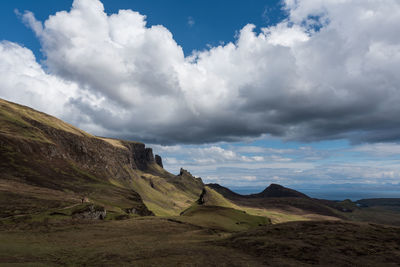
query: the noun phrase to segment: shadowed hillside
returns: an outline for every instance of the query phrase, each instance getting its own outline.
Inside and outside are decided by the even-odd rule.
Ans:
[[[400,228],[370,224],[324,221],[326,222],[293,222],[276,225],[272,225],[236,234],[229,238],[218,242],[218,244],[245,252],[260,258],[260,264],[267,266],[365,266],[397,266],[400,261]]]
[[[343,216],[333,208],[315,199],[312,199],[305,195],[299,192],[276,184],[272,184],[263,191],[261,193],[248,195],[242,195],[235,193],[227,188],[216,184],[207,184],[207,186],[213,189],[237,205],[261,209],[285,211],[290,214],[296,215],[311,214],[341,218],[343,218]]]
[[[203,187],[202,179],[195,179],[192,175],[176,176],[163,169],[155,160],[151,148],[146,148],[143,143],[120,140],[93,136],[58,119],[27,107],[0,100],[0,201],[1,207],[0,216],[5,217],[42,212],[78,204],[82,202],[86,202],[105,207],[109,212],[107,217],[122,215],[178,214],[196,200]],[[162,159],[158,156],[159,164]]]

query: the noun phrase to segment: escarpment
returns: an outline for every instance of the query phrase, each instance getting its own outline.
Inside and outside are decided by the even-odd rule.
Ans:
[[[82,135],[54,128],[34,120],[23,118],[31,124],[34,129],[40,131],[45,140],[38,140],[11,135],[2,135],[0,144],[4,147],[11,147],[17,152],[23,153],[25,155],[31,155],[37,158],[44,158],[49,161],[54,161],[67,160],[88,171],[105,174],[109,177],[120,179],[129,179],[130,175],[125,168],[128,166],[134,170],[137,169],[145,172],[148,166],[155,163],[153,153],[151,148],[146,148],[144,143],[123,141],[113,139],[101,138],[89,135]]]

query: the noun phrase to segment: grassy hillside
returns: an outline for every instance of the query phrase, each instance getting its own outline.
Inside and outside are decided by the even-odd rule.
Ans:
[[[231,194],[229,189],[213,184],[211,188],[208,184],[205,188],[204,205],[227,207],[243,211],[251,215],[265,217],[271,220],[272,223],[280,223],[292,221],[326,220],[338,220],[335,213],[328,207],[315,204],[309,198],[275,198],[267,199],[247,198],[237,194]],[[327,209],[331,213],[325,214]],[[228,196],[222,195],[226,193]],[[213,188],[217,189],[218,191],[214,190]]]
[[[28,215],[45,215],[55,209],[80,204],[85,197],[91,203],[105,208],[112,213],[123,215],[133,211],[140,215],[148,215],[152,212],[158,215],[176,215],[189,206],[198,198],[203,186],[202,182],[191,176],[180,177],[169,173],[155,163],[152,151],[145,147],[143,143],[94,136],[56,118],[29,108],[0,99],[0,169],[0,206],[5,208],[0,209],[0,218]]]
[[[0,99],[0,133],[4,135],[13,135],[11,136],[30,140],[46,142],[52,142],[44,134],[41,130],[36,127],[35,124],[47,125],[49,127],[74,134],[80,136],[88,136],[93,137],[93,136],[79,129],[56,118],[35,110],[28,107],[9,102],[2,99]]]
[[[349,223],[347,222],[316,221],[312,222],[292,222],[283,224],[266,226],[233,235],[225,240],[220,241],[217,243],[261,258],[260,264],[268,266],[385,266],[397,266],[400,261],[400,228],[376,225],[372,224]]]
[[[177,220],[188,223],[216,230],[220,230],[232,232],[239,231],[247,230],[258,226],[262,226],[266,225],[270,223],[269,219],[263,216],[256,216],[248,214],[244,211],[226,207],[216,206],[193,205],[193,206],[183,212],[183,213]]]

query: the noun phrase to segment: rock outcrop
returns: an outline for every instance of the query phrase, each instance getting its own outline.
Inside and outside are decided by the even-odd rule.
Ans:
[[[78,219],[85,219],[98,220],[102,220],[106,218],[107,213],[105,208],[103,207],[92,205],[90,205],[84,208],[73,212],[72,217]]]
[[[124,142],[124,144],[129,150],[131,158],[130,159],[132,168],[142,170],[146,170],[148,166],[149,165],[155,163],[155,158],[154,160],[153,152],[151,148],[146,148],[144,144],[140,143]]]
[[[141,209],[137,207],[135,207],[131,208],[125,209],[125,212],[129,214],[134,214],[142,216],[154,216],[154,213],[151,211],[147,209]]]
[[[178,176],[186,177],[184,176],[189,177],[194,177],[190,172],[182,168],[180,168],[180,174],[179,172]]]
[[[161,156],[157,155],[155,155],[155,160],[156,164],[163,168],[163,165]]]
[[[146,209],[139,209],[136,207],[131,207],[133,208],[129,208],[125,209],[125,212],[128,214],[134,214],[142,216],[154,216],[154,213]]]
[[[205,203],[205,199],[204,198],[206,194],[207,191],[204,189],[203,189],[201,194],[200,195],[198,201],[197,199],[197,204],[202,205]]]

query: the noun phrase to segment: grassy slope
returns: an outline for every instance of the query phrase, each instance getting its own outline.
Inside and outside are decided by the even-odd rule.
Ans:
[[[132,173],[132,179],[125,183],[120,181],[112,180],[112,183],[124,187],[128,187],[132,188],[141,195],[146,206],[157,216],[170,216],[177,215],[193,203],[198,197],[201,191],[201,188],[196,189],[198,194],[193,194],[188,191],[180,189],[163,177],[152,174],[136,171],[138,175],[134,176]]]
[[[180,223],[157,217],[142,217],[121,221],[111,221],[79,223],[74,222],[59,224],[50,221],[32,223],[13,228],[0,224],[0,265],[9,266],[142,266],[309,266],[397,266],[400,259],[400,228],[366,224],[354,224],[339,222],[297,222],[275,225],[268,225],[231,235],[226,233],[204,229],[185,223]]]
[[[210,184],[206,186],[209,187],[229,201],[234,205],[238,206],[243,210],[251,214],[262,216],[265,216],[271,219],[272,223],[281,223],[291,221],[324,220],[337,220],[340,218],[346,218],[345,214],[339,211],[334,207],[327,205],[327,203],[332,204],[335,202],[330,201],[322,202],[316,199],[312,199],[301,193],[278,185],[270,185],[267,189],[263,191],[264,193],[269,191],[269,195],[280,195],[280,197],[268,197],[262,196],[263,193],[245,196],[235,193],[229,189],[217,184]],[[290,193],[287,195],[296,195],[301,197],[285,197],[286,193]]]
[[[155,217],[141,217],[141,218],[119,221],[106,221],[94,223],[78,224],[74,222],[55,225],[50,222],[26,225],[19,229],[7,230],[3,228],[0,232],[0,265],[9,266],[109,266],[191,266],[195,265],[210,266],[247,266],[259,266],[257,258],[231,248],[216,245],[211,242],[220,236],[211,231],[187,224],[178,223]]]
[[[100,140],[119,149],[127,150],[124,144],[133,142],[101,137],[96,137],[53,117],[26,107],[0,99],[0,155],[2,159],[0,163],[0,205],[5,208],[0,211],[0,217],[19,215],[27,213],[45,213],[49,210],[78,203],[83,196],[87,196],[93,203],[104,206],[111,211],[123,214],[125,209],[133,207],[141,201],[132,195],[133,190],[141,195],[146,205],[157,215],[176,215],[193,203],[201,192],[201,188],[191,188],[185,193],[185,181],[181,182],[182,189],[170,181],[174,176],[155,164],[150,164],[148,172],[134,170],[129,166],[123,166],[125,172],[129,175],[130,179],[123,180],[90,171],[81,167],[72,160],[55,160],[50,163],[47,159],[22,153],[14,144],[18,144],[23,147],[25,143],[37,149],[41,149],[47,144],[56,144],[57,140],[53,139],[38,127],[36,122],[50,129],[57,129],[81,137]]]
[[[219,244],[237,249],[255,256],[262,258],[261,264],[276,266],[377,266],[397,266],[400,261],[400,228],[370,224],[325,221],[323,222],[293,222],[254,229],[247,232],[236,234],[229,238],[218,243]]]
[[[36,121],[45,125],[61,130],[81,136],[88,136],[93,137],[93,136],[79,129],[56,118],[32,109],[31,108],[13,103],[0,99],[0,133],[12,135],[15,137],[45,142],[52,142],[46,138],[41,131],[31,124],[30,121]]]
[[[221,194],[217,192],[210,187],[206,186],[205,205],[218,206],[226,207],[231,208],[238,210],[244,211],[251,215],[266,217],[270,219],[272,223],[280,223],[292,221],[298,221],[321,220],[335,220],[336,218],[328,216],[321,215],[317,213],[309,212],[299,209],[291,208],[293,209],[284,209],[277,207],[271,207],[265,208],[261,206],[257,207],[246,205],[248,203],[242,204],[239,202],[234,202],[226,198]]]
[[[204,203],[200,205],[196,202],[183,212],[181,217],[172,217],[175,220],[209,228],[227,231],[241,231],[263,225],[273,223],[280,223],[292,221],[326,220],[335,220],[336,218],[309,213],[305,213],[301,210],[297,211],[292,211],[276,209],[272,209],[258,208],[238,205],[227,199],[219,193],[207,186],[205,188],[206,192],[203,197]]]
[[[195,205],[184,211],[184,213],[177,220],[184,222],[189,223],[207,228],[226,231],[231,232],[247,230],[254,227],[266,225],[270,223],[267,217],[260,216],[256,216],[248,214],[246,212],[236,209],[218,206],[212,206]]]

